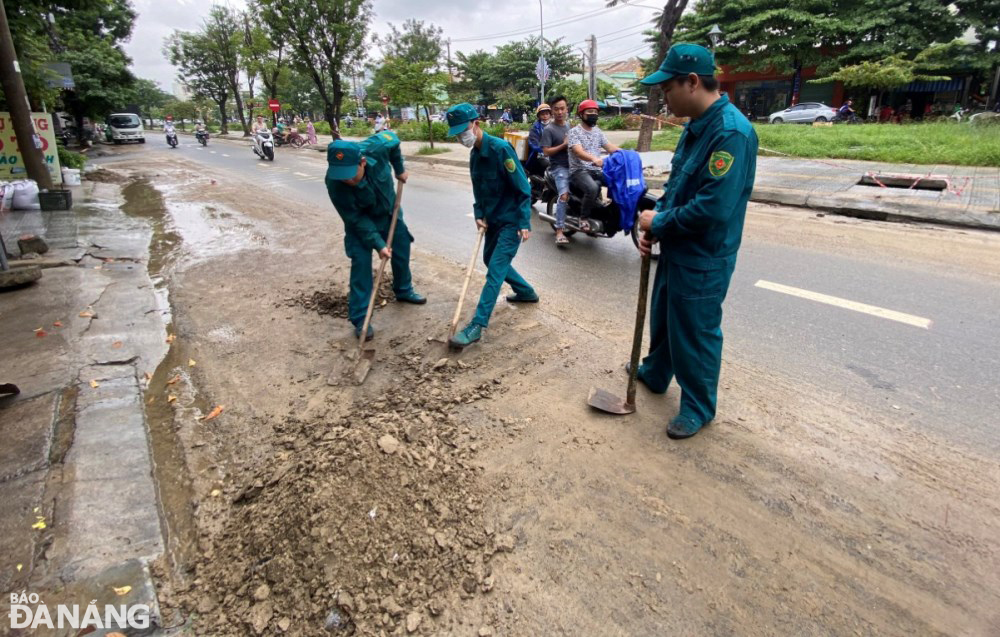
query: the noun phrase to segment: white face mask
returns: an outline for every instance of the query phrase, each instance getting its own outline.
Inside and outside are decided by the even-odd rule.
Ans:
[[[476,140],[476,135],[471,124],[466,130],[458,134],[458,139],[464,146],[468,148],[472,148],[475,144]]]

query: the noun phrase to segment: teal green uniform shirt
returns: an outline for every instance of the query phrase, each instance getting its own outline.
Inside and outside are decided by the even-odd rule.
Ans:
[[[470,170],[474,194],[474,215],[476,219],[485,220],[490,227],[513,225],[519,229],[530,230],[531,198],[530,184],[512,146],[504,140],[489,135],[483,132],[481,147],[472,149],[470,155]]]
[[[400,141],[394,133],[386,131],[372,136],[361,143],[363,157],[367,160],[364,178],[355,187],[336,180],[325,180],[329,196],[345,225],[345,231],[359,241],[366,250],[380,250],[387,246],[379,231],[388,226],[395,203],[395,186],[393,172],[397,176],[405,172],[404,164],[400,148]]]
[[[745,116],[723,95],[701,116],[685,125],[672,161],[671,176],[656,207],[657,213],[652,223],[652,233],[660,240],[663,255],[672,262],[701,269],[735,264],[736,254],[740,245],[747,205],[754,183],[758,142],[754,129]]]

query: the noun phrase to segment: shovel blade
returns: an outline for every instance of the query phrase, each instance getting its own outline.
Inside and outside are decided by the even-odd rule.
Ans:
[[[619,415],[627,415],[635,412],[635,404],[629,404],[622,398],[607,390],[596,388],[591,388],[588,398],[588,406],[610,414]]]
[[[359,385],[364,382],[371,368],[375,355],[375,349],[366,347],[365,349],[361,350],[360,355],[356,364],[354,372],[355,381]]]

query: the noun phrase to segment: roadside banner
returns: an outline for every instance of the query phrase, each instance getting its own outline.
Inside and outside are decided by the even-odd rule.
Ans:
[[[27,178],[26,170],[23,159],[18,146],[16,137],[9,112],[0,112],[0,180],[13,180]],[[30,113],[37,138],[36,144],[40,144],[40,148],[44,154],[44,161],[49,170],[54,184],[62,184],[62,178],[53,125],[52,115],[48,113]]]

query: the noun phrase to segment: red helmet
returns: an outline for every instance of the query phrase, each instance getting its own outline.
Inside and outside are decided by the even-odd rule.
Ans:
[[[578,106],[577,113],[578,115],[582,114],[585,110],[590,109],[599,109],[599,105],[596,101],[587,99],[581,102]]]

